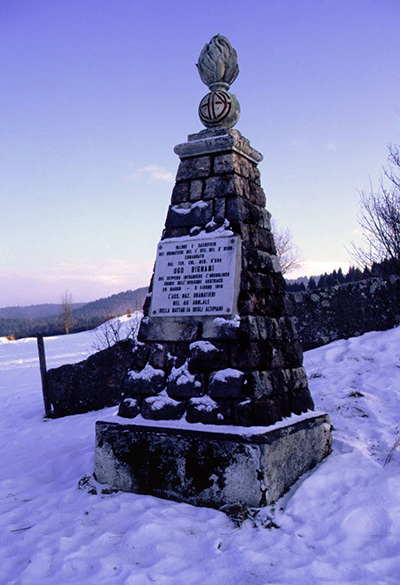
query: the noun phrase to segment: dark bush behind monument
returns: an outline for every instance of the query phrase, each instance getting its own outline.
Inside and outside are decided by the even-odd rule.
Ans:
[[[180,162],[162,237],[158,246],[155,268],[130,368],[125,380],[124,395],[117,419],[97,423],[95,475],[99,481],[126,490],[218,507],[239,501],[247,505],[258,506],[273,502],[303,473],[312,467],[331,451],[331,434],[328,416],[315,413],[302,362],[302,351],[291,320],[285,312],[285,288],[277,257],[258,167],[262,157],[238,131],[232,128],[239,118],[240,109],[236,97],[228,91],[238,72],[236,53],[226,38],[217,34],[201,52],[198,65],[200,75],[211,91],[200,101],[199,116],[206,128],[175,148]]]

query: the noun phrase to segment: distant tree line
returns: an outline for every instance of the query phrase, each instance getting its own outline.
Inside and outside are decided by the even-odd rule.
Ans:
[[[0,337],[7,337],[17,339],[27,337],[32,337],[41,334],[45,336],[61,335],[66,333],[64,321],[59,317],[46,317],[42,318],[34,318],[30,319],[24,318],[0,318]],[[105,319],[101,317],[93,318],[89,319],[81,319],[74,321],[74,325],[69,331],[74,333],[91,329],[96,327],[103,323]]]
[[[287,282],[286,287],[287,292],[295,292],[325,288],[329,288],[340,284],[359,281],[367,278],[376,277],[387,278],[392,274],[399,274],[398,263],[390,259],[386,259],[381,262],[374,262],[370,268],[366,266],[363,270],[355,266],[351,266],[345,275],[341,268],[334,270],[330,273],[325,273],[318,277],[312,277],[308,279],[307,285],[303,282],[295,282],[293,283]]]
[[[71,312],[68,331],[74,333],[93,329],[110,319],[142,308],[147,292],[147,288],[143,287],[134,291],[130,290],[88,303],[78,308],[74,308]],[[0,337],[7,337],[17,339],[27,337],[33,337],[39,334],[46,336],[66,334],[65,315],[65,310],[61,305],[59,315],[29,318],[0,317]]]

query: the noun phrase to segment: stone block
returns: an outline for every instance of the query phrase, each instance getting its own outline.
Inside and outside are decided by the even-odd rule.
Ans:
[[[247,240],[254,248],[263,250],[268,253],[272,255],[276,255],[276,249],[273,236],[271,231],[266,229],[251,225],[244,227],[245,228],[247,227]]]
[[[245,381],[245,376],[243,372],[239,370],[231,368],[224,368],[226,369],[219,370],[210,374],[209,389],[209,394],[211,398],[234,398],[243,397],[242,389]]]
[[[272,331],[270,336],[272,340],[282,340],[283,338],[287,338],[288,333],[293,338],[291,326],[291,319],[286,317],[282,317],[278,319],[271,319]]]
[[[135,398],[128,398],[123,399],[119,405],[118,416],[125,418],[133,419],[139,414],[141,410],[140,403],[139,399]]]
[[[259,272],[268,273],[281,273],[281,267],[277,256],[263,250],[260,250],[248,244],[243,247],[243,257],[246,259],[247,263],[246,269]]]
[[[279,295],[284,301],[285,295],[286,286],[285,281],[283,275],[279,273],[273,273],[271,276],[274,282],[274,286],[273,289],[276,295]]]
[[[261,185],[261,178],[260,180],[261,175],[260,171],[256,165],[252,164],[250,168],[250,172],[249,177],[250,181],[258,185]]]
[[[140,370],[144,368],[148,361],[150,352],[150,347],[146,344],[141,342],[137,342],[134,347],[132,353],[132,358],[131,369]]]
[[[209,396],[206,395],[198,398],[192,398],[188,401],[186,417],[187,421],[191,423],[214,424],[222,424],[225,422],[223,413],[222,413],[218,403]]]
[[[189,201],[189,189],[190,185],[189,181],[179,181],[181,182],[176,182],[172,192],[171,199],[171,204],[175,205],[178,204]]]
[[[186,361],[179,367],[174,367],[171,372],[167,380],[167,389],[169,397],[180,399],[194,397],[198,397],[204,395],[204,376],[198,373],[195,375],[190,373],[188,367],[188,362]]]
[[[205,340],[200,341],[196,341],[190,344],[189,370],[192,372],[198,371],[202,372],[214,370],[217,368],[222,368],[227,366],[227,353],[225,347],[217,347],[212,343]]]
[[[222,225],[226,217],[226,199],[221,197],[222,198],[218,198],[214,199],[214,201],[213,218],[217,225]]]
[[[174,238],[181,237],[189,235],[189,227],[180,227],[178,228],[166,228],[163,230],[162,239],[169,238]]]
[[[198,337],[199,324],[191,319],[184,319],[149,317],[146,319],[142,319],[138,339],[143,342],[154,341],[160,342],[164,341],[179,342],[190,342],[195,341]]]
[[[184,377],[182,377],[175,381],[169,382],[167,386],[167,391],[169,396],[174,399],[182,400],[187,398],[198,397],[204,395],[204,384],[200,381],[198,376],[192,380]]]
[[[250,183],[250,188],[246,196],[250,199],[249,200],[263,207],[265,207],[266,203],[266,197],[264,191],[260,185],[255,183]]]
[[[171,355],[170,350],[169,344],[152,343],[150,346],[149,357],[149,364],[153,367],[157,369],[161,369],[165,371],[170,371],[173,365],[173,359]]]
[[[236,344],[231,347],[231,366],[236,369],[242,370],[243,369],[259,369],[261,362],[261,356],[260,352],[261,348],[260,344],[257,342],[248,342],[250,343]]]
[[[283,416],[281,405],[281,397],[263,395],[259,398],[252,401],[253,410],[252,411],[252,425],[259,426],[267,426],[275,424],[277,422],[282,420]]]
[[[271,226],[271,221],[270,223],[271,216],[269,212],[264,208],[241,197],[230,197],[227,201],[227,207],[226,216],[229,221],[247,223],[261,228],[270,230]]]
[[[251,167],[253,166],[250,161],[234,152],[218,155],[214,158],[214,174],[217,175],[230,173],[234,173],[242,176],[248,178],[253,175]]]
[[[147,293],[143,306],[143,315],[146,317],[149,313],[151,301],[151,293],[149,293],[148,295]]]
[[[144,419],[159,420],[177,420],[181,419],[186,409],[186,403],[177,401],[170,398],[165,392],[157,396],[143,399],[141,413]]]
[[[192,180],[190,186],[190,193],[189,197],[191,202],[199,201],[202,197],[203,185],[203,181],[201,180]]]
[[[237,175],[231,174],[229,175],[224,175],[211,177],[206,180],[204,193],[202,197],[206,200],[222,197],[242,196],[244,191],[243,180]]]
[[[240,321],[240,328],[238,332],[238,338],[241,343],[247,343],[251,341],[258,341],[260,338],[258,329],[257,324],[257,318],[252,315],[244,315]]]
[[[129,371],[124,386],[125,394],[129,396],[142,395],[154,395],[159,393],[164,389],[166,381],[165,374],[163,370],[153,368],[149,363],[140,371]]]
[[[207,154],[231,152],[235,152],[256,164],[263,160],[263,155],[251,147],[249,140],[242,136],[240,132],[235,129],[217,128],[202,131],[196,134],[189,135],[188,142],[178,145],[174,148],[174,152],[183,160],[189,157],[193,157]]]
[[[244,273],[242,270],[241,279],[241,290],[246,291],[263,291],[263,293],[270,293],[274,292],[274,281],[271,275],[261,273],[251,272]]]
[[[246,399],[235,403],[234,414],[234,424],[241,427],[248,427],[252,426],[253,422],[253,415],[252,417],[253,410],[253,403],[251,399]]]
[[[283,316],[285,311],[284,298],[282,295],[270,294],[266,294],[260,299],[262,302],[260,309],[260,312],[266,316],[276,318],[280,318]]]
[[[220,226],[221,228],[221,223],[217,223],[213,218],[205,227],[206,234],[207,233],[211,233],[218,229]]]
[[[257,219],[257,225],[267,230],[271,230],[271,214],[263,207],[253,204],[252,204],[257,211],[258,212]]]
[[[293,368],[301,367],[303,358],[303,353],[301,344],[299,340],[294,340],[290,343],[284,343],[283,346],[284,362],[286,367]]]
[[[240,235],[242,236],[243,248],[243,252],[246,250],[254,247],[251,241],[249,225],[239,221],[233,221],[232,219],[232,224],[236,226],[240,231]]]
[[[281,413],[283,418],[288,418],[293,414],[291,408],[290,404],[289,393],[287,389],[280,387],[279,387],[277,391],[275,392],[279,394],[278,400],[279,398],[279,405]],[[309,410],[314,410],[313,408]]]
[[[192,226],[194,227],[190,228],[190,236],[194,236],[198,235],[202,232],[203,228],[203,226]]]
[[[286,356],[283,352],[279,347],[275,347],[266,341],[266,345],[272,347],[272,357],[268,356],[262,364],[266,368],[270,367],[271,368],[283,368],[287,365],[286,360]]]
[[[204,225],[212,219],[213,211],[213,206],[212,201],[205,201],[201,200],[193,203],[183,203],[179,205],[171,205],[169,208],[166,221],[166,229],[171,228],[188,227],[198,225]]]
[[[273,325],[275,320],[269,317],[257,316],[256,319],[257,326],[259,335],[259,339],[262,340],[273,339]]]
[[[245,387],[244,392],[249,398],[254,399],[258,399],[263,396],[271,396],[274,391],[274,373],[270,371],[252,371],[247,374],[247,383]]]
[[[264,431],[249,429],[247,434],[234,428],[229,432],[220,431],[215,427],[207,431],[183,428],[178,428],[109,422],[97,422],[96,429],[95,476],[97,481],[123,491],[146,494],[196,505],[217,508],[238,503],[251,507],[259,507],[273,504],[304,474],[325,458],[331,451],[331,424],[328,416],[310,414]]]
[[[224,425],[230,425],[234,424],[234,405],[237,400],[236,398],[215,398],[215,400],[218,404],[220,413],[219,418],[218,424],[220,423]]]
[[[290,389],[292,386],[292,370],[288,369],[281,369],[279,373],[280,373],[280,381],[282,388]]]
[[[290,412],[297,414],[300,414],[314,409],[314,405],[309,389],[306,387],[297,390],[289,391],[289,398]]]
[[[227,208],[226,215],[228,220],[234,222],[238,222],[242,221],[248,223],[250,218],[248,207],[245,201],[240,197],[231,197],[227,199]]]
[[[235,153],[232,152],[220,155],[217,155],[214,160],[214,165],[213,170],[216,175],[222,174],[233,173],[238,173],[239,171],[238,157]]]
[[[263,299],[258,297],[254,292],[250,291],[246,291],[240,290],[237,303],[238,309],[239,314],[244,316],[254,314],[264,314],[264,307],[265,303]]]
[[[306,372],[304,368],[305,367],[299,367],[291,370],[291,383],[294,390],[298,390],[302,388],[306,388],[308,383],[307,378]]]
[[[179,166],[176,178],[177,181],[200,178],[209,176],[211,171],[211,158],[208,156],[202,156],[200,157],[189,158],[182,161]]]
[[[175,369],[180,368],[186,364],[187,364],[189,356],[189,349],[190,341],[178,341],[172,344],[173,348],[171,352],[173,356],[174,366]]]
[[[240,325],[240,320],[236,319],[221,317],[217,317],[213,319],[207,319],[202,325],[202,338],[206,340],[219,340],[221,341],[236,340],[237,338]]]

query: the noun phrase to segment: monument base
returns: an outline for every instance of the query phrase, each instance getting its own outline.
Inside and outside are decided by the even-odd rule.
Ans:
[[[331,451],[331,425],[328,415],[308,413],[264,428],[230,427],[228,431],[214,426],[209,430],[200,429],[201,425],[192,425],[197,428],[169,426],[161,422],[159,426],[148,426],[144,424],[129,424],[110,422],[97,422],[96,427],[95,476],[97,481],[124,491],[156,496],[200,506],[219,508],[225,505],[239,503],[252,507],[259,507],[272,504],[303,474],[325,458]]]

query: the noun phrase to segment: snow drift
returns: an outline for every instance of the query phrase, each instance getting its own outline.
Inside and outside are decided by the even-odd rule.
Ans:
[[[132,494],[118,493],[98,484],[91,478],[94,456],[94,424],[96,420],[114,415],[116,408],[53,420],[44,420],[36,339],[0,343],[1,447],[0,454],[0,583],[6,585],[63,585],[75,583],[114,585],[201,585],[331,584],[397,584],[400,580],[400,492],[399,488],[400,454],[395,447],[399,435],[400,363],[400,328],[329,344],[305,353],[305,363],[316,408],[329,414],[334,427],[333,454],[303,478],[273,507],[252,511],[242,525],[234,524],[223,512]],[[81,361],[91,353],[93,341],[89,332],[45,339],[48,367]]]

